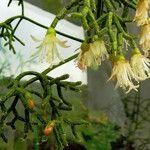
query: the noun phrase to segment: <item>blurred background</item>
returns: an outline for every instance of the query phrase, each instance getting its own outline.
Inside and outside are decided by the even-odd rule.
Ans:
[[[116,148],[116,142],[113,150],[134,150],[131,145],[134,143],[136,148],[135,150],[147,150],[145,149],[139,149],[139,143],[144,139],[148,140],[150,135],[150,126],[149,121],[145,116],[150,116],[150,91],[149,93],[150,85],[150,80],[147,80],[142,83],[138,93],[132,92],[128,95],[121,91],[115,89],[115,82],[107,82],[111,72],[111,64],[106,60],[100,67],[98,71],[93,71],[95,70],[88,69],[87,74],[87,80],[85,76],[83,76],[82,79],[87,81],[87,85],[83,86],[83,92],[79,95],[75,94],[75,95],[68,93],[67,97],[74,96],[71,102],[74,103],[75,107],[74,114],[76,114],[76,111],[80,110],[78,116],[81,114],[87,113],[87,109],[91,112],[94,117],[99,117],[99,115],[104,114],[110,119],[110,121],[120,128],[121,132],[123,133],[122,136],[129,135],[128,130],[135,130],[135,123],[133,118],[127,118],[131,111],[131,117],[134,113],[139,112],[139,108],[140,104],[136,102],[139,100],[142,101],[141,111],[143,115],[137,115],[133,117],[143,116],[143,125],[138,130],[134,131],[133,136],[130,136],[128,149],[123,148]],[[57,14],[69,0],[24,0],[44,10],[53,14]],[[87,144],[91,149],[88,150],[111,150],[110,146],[104,147],[99,147],[108,142],[113,141],[110,136],[115,139],[112,135],[117,133],[113,132],[109,135],[110,141],[104,140],[104,143],[101,143],[101,145],[96,144],[100,141],[99,139],[104,137],[99,136],[95,139]],[[23,140],[18,140],[14,137],[16,141],[11,143],[9,149],[2,141],[0,144],[0,150],[6,149],[13,150],[13,149],[18,150],[21,148],[24,149],[29,149],[26,144]],[[110,133],[115,129],[110,127],[103,130],[102,133],[105,132],[104,135]],[[6,82],[1,82],[2,93],[5,91],[4,86],[10,81],[6,78]],[[132,26],[128,26],[130,32],[138,34],[136,33],[138,32],[137,28],[133,28]],[[80,22],[72,19],[68,21],[76,25],[80,28]],[[88,133],[83,133],[87,136],[90,136],[95,133],[91,132],[95,129],[91,128]],[[136,142],[136,145],[134,141],[138,136],[142,136],[142,140]],[[81,100],[86,109],[80,108],[79,110],[80,102]],[[6,68],[9,70],[9,61],[6,61],[6,66],[1,67]],[[121,143],[123,146],[123,140],[124,139],[120,138],[118,143]],[[95,147],[91,143],[95,142]],[[67,68],[66,72],[70,70]],[[150,143],[147,142],[148,146]],[[128,124],[128,126],[124,125]],[[80,43],[77,44],[80,45]]]
[[[70,0],[54,0],[56,1],[52,0],[43,0],[45,1],[41,0],[24,0],[26,1],[41,8],[46,11],[56,14],[61,10],[62,7],[63,9],[64,4],[68,1]]]

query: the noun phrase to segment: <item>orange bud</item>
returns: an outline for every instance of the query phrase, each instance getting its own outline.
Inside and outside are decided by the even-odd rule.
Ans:
[[[47,127],[46,127],[43,132],[45,136],[48,136],[51,132],[52,134],[53,128],[52,126],[51,126]]]
[[[31,99],[29,99],[28,102],[28,106],[31,110],[32,109],[35,107],[34,101]]]
[[[51,132],[52,134],[55,124],[55,120],[51,121],[50,121],[45,128],[43,132],[45,136],[48,136]]]

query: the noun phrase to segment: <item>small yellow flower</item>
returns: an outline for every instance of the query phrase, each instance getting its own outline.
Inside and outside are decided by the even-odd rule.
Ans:
[[[41,42],[41,44],[37,47],[38,49],[38,51],[34,54],[31,56],[39,56],[37,57],[41,56],[41,60],[46,60],[46,63],[47,61],[50,65],[51,66],[53,65],[53,61],[58,58],[58,59],[62,61],[63,59],[59,54],[57,46],[58,45],[64,48],[70,47],[65,45],[66,43],[66,41],[60,41],[56,36],[56,32],[54,28],[49,28],[45,36],[42,40],[39,40],[32,36],[31,36],[34,41],[37,42]]]
[[[150,50],[150,24],[146,24],[141,27],[140,40],[139,44],[142,46],[143,51],[145,51],[145,52],[149,50]]]
[[[148,23],[148,0],[139,0],[137,6],[136,13],[133,21],[135,21],[139,27],[140,26],[141,26]]]
[[[138,51],[132,55],[131,62],[131,66],[133,70],[133,72],[142,80],[146,80],[144,79],[150,78],[150,59],[147,58],[140,53],[140,51]]]
[[[108,57],[108,53],[107,51],[103,40],[100,39],[91,43],[85,43],[87,42],[82,43],[81,48],[80,54],[79,55],[77,59],[78,63],[77,65],[81,70],[85,70],[88,67],[92,67],[93,69],[97,69],[98,67],[101,63],[101,61],[106,60],[104,59]]]
[[[128,61],[129,60],[127,60],[122,56],[116,56],[114,60],[113,61],[113,66],[112,73],[109,79],[110,80],[115,80],[117,81],[115,89],[116,88],[120,87],[124,90],[126,90],[126,93],[129,93],[133,88],[136,92],[139,85],[134,85],[133,81],[139,82],[137,81],[139,80],[138,76],[136,76],[132,70],[132,69]]]

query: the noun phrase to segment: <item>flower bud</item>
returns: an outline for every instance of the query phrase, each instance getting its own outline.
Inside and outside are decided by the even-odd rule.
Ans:
[[[34,101],[32,99],[28,99],[28,102],[27,103],[29,108],[32,109],[35,107]]]
[[[46,127],[43,132],[44,132],[44,135],[47,136],[51,133],[52,133],[53,129],[53,127],[49,126],[51,127]]]
[[[55,120],[51,121],[50,121],[45,128],[43,132],[45,136],[48,136],[51,132],[52,134],[55,124]]]

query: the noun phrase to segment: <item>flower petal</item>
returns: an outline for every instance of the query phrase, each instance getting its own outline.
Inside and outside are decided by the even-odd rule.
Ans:
[[[43,41],[38,39],[32,35],[30,35],[33,41],[38,42],[40,42]]]

